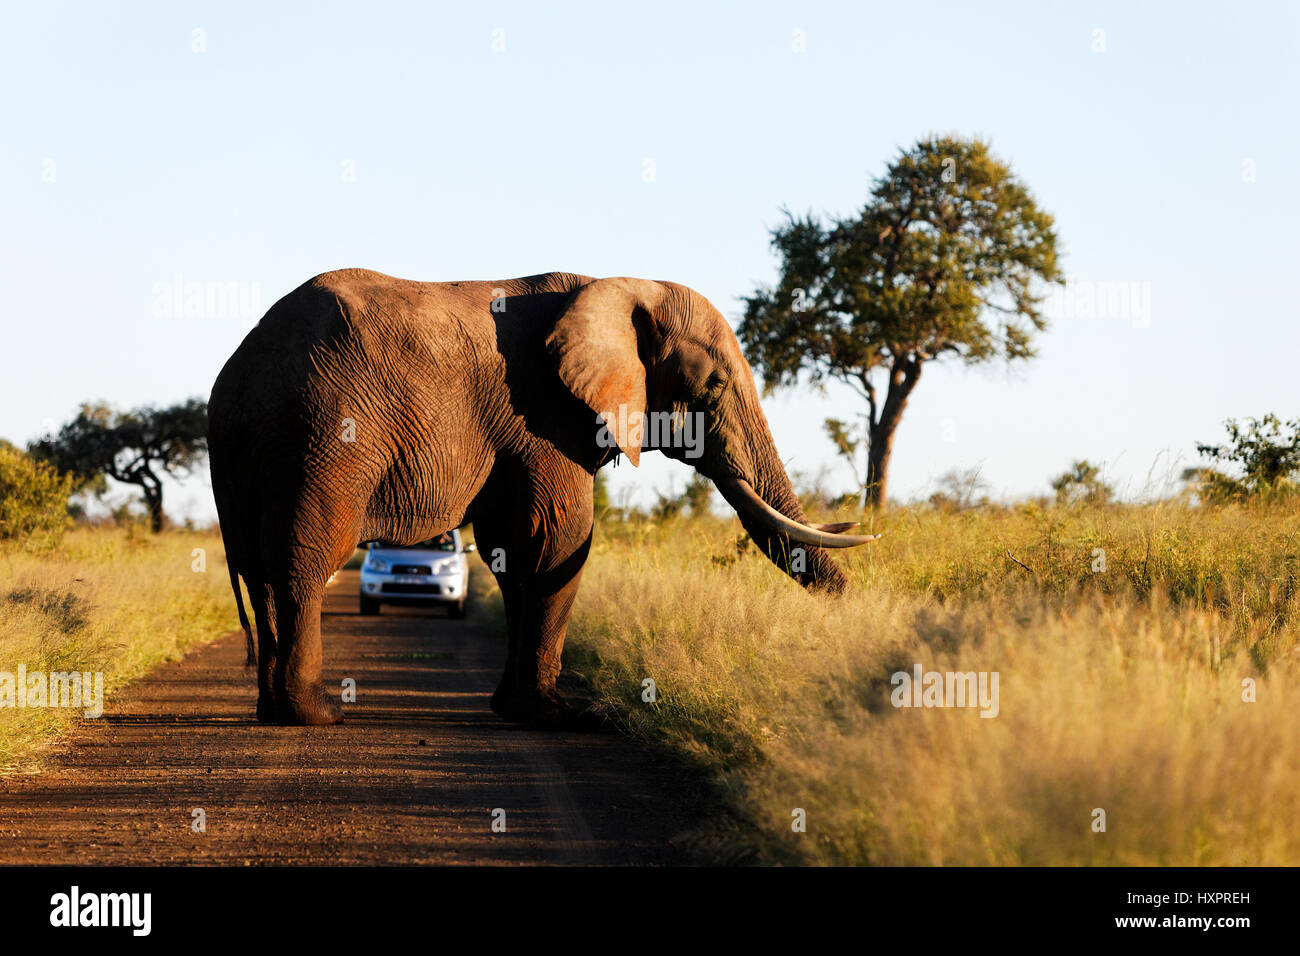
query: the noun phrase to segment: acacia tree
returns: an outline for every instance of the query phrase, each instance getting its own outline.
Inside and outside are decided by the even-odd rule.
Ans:
[[[118,414],[103,404],[83,404],[77,417],[62,427],[57,434],[43,437],[30,445],[32,457],[52,463],[62,472],[75,475],[83,488],[103,488],[103,476],[141,487],[154,533],[163,530],[162,476],[186,477],[203,459],[207,450],[207,405],[197,398],[162,409],[146,406]]]
[[[1040,307],[1047,283],[1061,282],[1052,217],[1039,209],[1029,191],[981,140],[947,136],[926,138],[900,154],[873,185],[869,199],[858,214],[826,223],[812,213],[797,217],[784,210],[786,221],[772,231],[772,245],[780,257],[780,281],[745,298],[745,315],[737,333],[748,358],[762,377],[766,393],[797,382],[802,373],[817,387],[833,380],[850,386],[867,402],[867,502],[878,508],[886,502],[888,468],[894,436],[907,402],[926,363],[949,356],[974,364],[1000,357],[1012,362],[1033,356],[1032,336],[1047,326]]]
[[[1068,470],[1053,478],[1050,485],[1055,494],[1057,503],[1063,505],[1085,504],[1092,505],[1106,505],[1114,499],[1114,489],[1103,480],[1101,468],[1085,460],[1078,460],[1073,462]]]

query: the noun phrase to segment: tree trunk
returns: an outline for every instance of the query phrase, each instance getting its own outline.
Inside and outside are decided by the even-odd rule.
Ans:
[[[164,518],[162,507],[161,496],[156,497],[147,496],[147,502],[150,518],[151,532],[158,533],[163,530]]]
[[[892,448],[893,435],[897,422],[892,422],[887,429],[883,419],[880,424],[871,426],[866,483],[866,505],[873,510],[879,510],[885,507],[887,499],[888,469]]]
[[[894,436],[908,398],[920,375],[921,361],[916,358],[896,362],[891,371],[888,391],[876,421],[872,422],[869,431],[868,465],[866,479],[866,504],[874,510],[882,510],[887,504],[888,471]]]
[[[156,534],[163,530],[165,518],[162,505],[162,484],[155,479],[151,482],[146,480],[141,482],[141,486],[149,514],[151,531]]]

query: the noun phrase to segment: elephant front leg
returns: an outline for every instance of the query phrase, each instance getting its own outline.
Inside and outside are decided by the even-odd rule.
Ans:
[[[507,632],[507,655],[503,675],[489,703],[493,711],[504,717],[512,711],[515,699],[518,695],[516,687],[516,669],[520,615],[520,597],[505,575],[497,575],[505,613]]]
[[[534,576],[514,592],[515,619],[511,637],[512,653],[500,686],[493,698],[493,709],[507,719],[549,729],[594,730],[603,726],[603,718],[575,707],[561,696],[556,684],[562,665],[562,652],[571,611],[579,586],[590,543],[590,531],[581,545],[553,567]]]
[[[508,559],[510,551],[521,553],[512,537],[510,525],[492,512],[474,518],[474,532],[479,556],[493,573],[501,595],[505,617],[507,637],[507,656],[503,675],[490,701],[491,710],[504,717],[511,711],[516,694],[515,675],[518,644],[521,623],[520,576],[511,572],[511,564]]]

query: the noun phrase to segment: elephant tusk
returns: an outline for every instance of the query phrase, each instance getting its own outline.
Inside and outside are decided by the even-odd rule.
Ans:
[[[858,525],[858,522],[833,522],[835,523],[813,524],[808,526],[817,531],[833,534],[837,534],[842,533]]]
[[[799,523],[778,512],[759,496],[744,479],[729,477],[716,482],[725,497],[738,511],[742,509],[766,528],[795,542],[813,546],[832,548],[856,547],[877,539],[880,535],[851,535],[832,533]],[[851,527],[853,523],[844,523],[821,526],[826,529],[844,526]]]

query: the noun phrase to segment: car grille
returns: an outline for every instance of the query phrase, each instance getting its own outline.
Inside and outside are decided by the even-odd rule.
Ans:
[[[407,565],[393,565],[390,572],[394,574],[411,575],[427,575],[431,574],[431,568],[427,566]]]
[[[382,587],[383,593],[392,594],[441,594],[441,587],[436,584],[414,584],[385,582]]]

